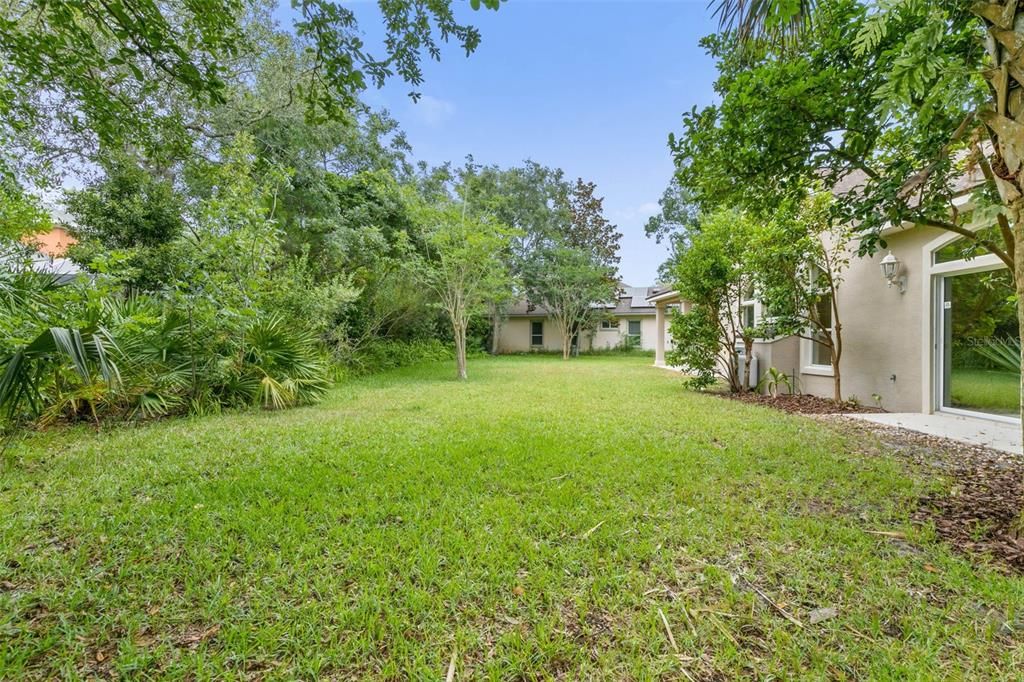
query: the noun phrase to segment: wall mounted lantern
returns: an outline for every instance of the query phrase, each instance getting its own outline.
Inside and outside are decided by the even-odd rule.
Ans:
[[[901,276],[902,266],[901,262],[890,250],[886,256],[881,260],[880,265],[882,273],[889,287],[896,286],[901,294],[906,293],[907,279],[906,275]]]

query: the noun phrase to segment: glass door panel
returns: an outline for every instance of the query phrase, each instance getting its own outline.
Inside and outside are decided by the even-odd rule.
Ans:
[[[941,404],[945,407],[1010,416],[1019,415],[1019,394],[1020,370],[1018,333],[1012,277],[1006,269],[949,276],[942,278],[941,315],[942,336],[941,371]]]

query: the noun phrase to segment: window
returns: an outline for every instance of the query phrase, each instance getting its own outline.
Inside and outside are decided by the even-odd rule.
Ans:
[[[611,320],[606,319],[601,321],[601,326],[599,327],[603,330],[615,330],[619,328],[619,322],[617,319]]]
[[[756,320],[755,310],[756,300],[753,285],[749,285],[743,292],[743,299],[740,304],[740,322],[743,328],[754,328]]]
[[[820,324],[827,332],[815,328],[813,332],[811,365],[831,366],[831,347],[830,349],[832,326],[832,298],[830,293],[820,296],[816,306],[816,317]]]
[[[531,321],[531,346],[543,346],[544,343],[543,338],[543,321]]]
[[[641,343],[641,322],[638,320],[630,320],[628,323],[628,333],[627,335],[631,344],[637,347],[639,347]]]
[[[753,328],[755,325],[755,307],[753,302],[748,303],[744,303],[741,308],[742,315],[741,316],[741,323],[744,328]]]

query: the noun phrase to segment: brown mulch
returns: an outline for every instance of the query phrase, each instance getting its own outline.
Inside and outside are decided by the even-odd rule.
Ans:
[[[894,456],[930,474],[938,476],[950,484],[940,491],[923,495],[912,517],[917,523],[933,523],[938,536],[963,553],[988,555],[999,565],[1013,572],[1024,574],[1024,537],[1013,529],[1024,507],[1024,457],[1017,455],[888,426],[837,416],[821,417],[862,441],[864,435],[871,435],[882,445],[879,454]]]
[[[783,394],[777,397],[773,397],[752,392],[721,394],[725,397],[743,402],[761,405],[799,414],[829,414],[852,413],[878,413],[884,410],[851,402],[844,402],[838,403],[833,400],[812,395],[800,394],[789,395]]]

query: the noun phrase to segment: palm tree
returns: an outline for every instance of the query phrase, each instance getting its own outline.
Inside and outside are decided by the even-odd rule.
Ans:
[[[816,0],[736,0],[719,0],[715,14],[718,18],[722,29],[736,32],[741,40],[752,41],[766,38],[783,41],[797,38],[813,16]]]

